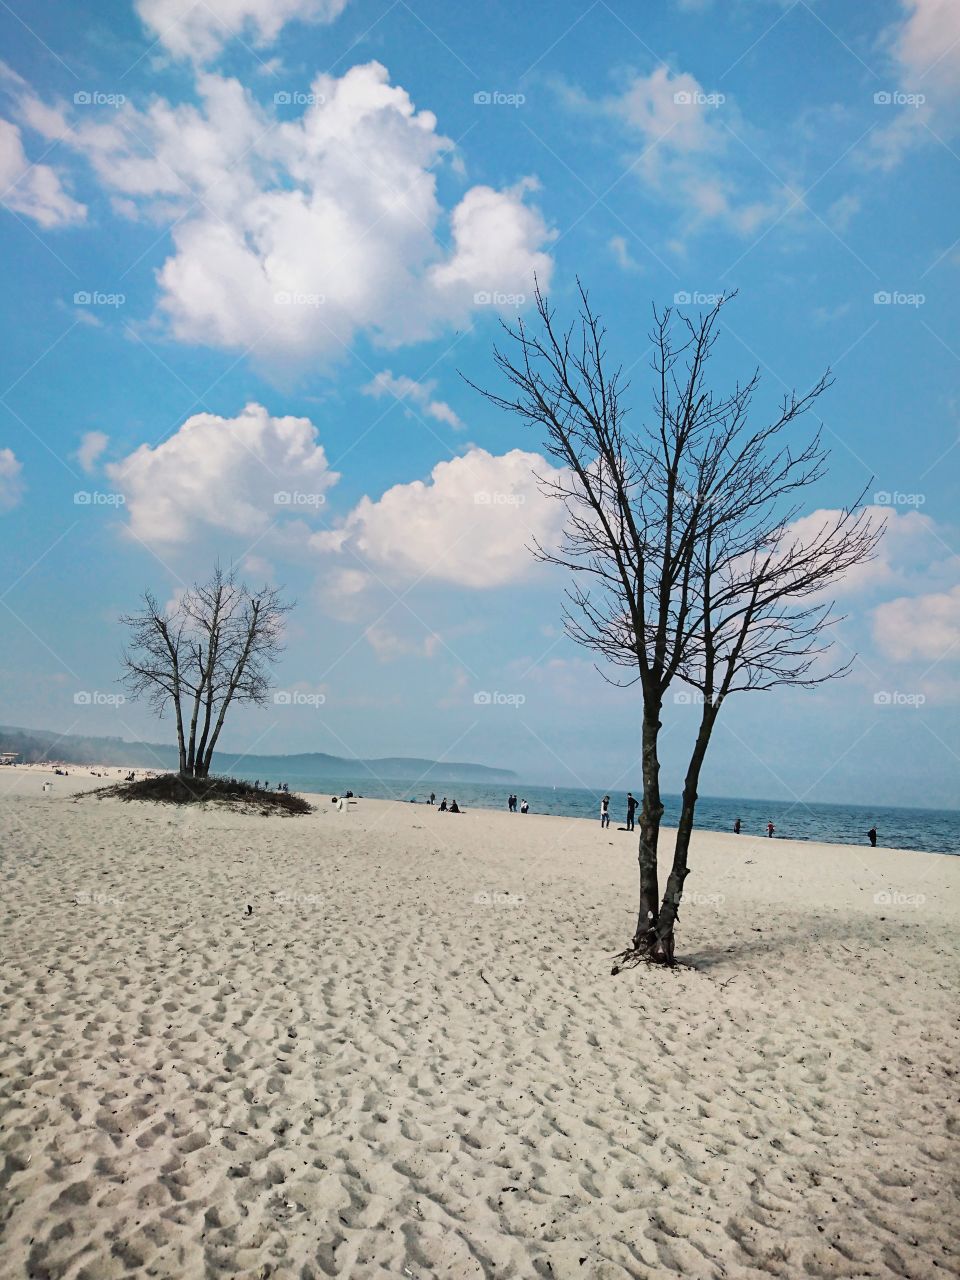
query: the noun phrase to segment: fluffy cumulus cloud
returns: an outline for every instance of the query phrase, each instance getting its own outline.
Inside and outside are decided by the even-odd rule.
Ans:
[[[23,490],[22,473],[22,465],[17,459],[10,448],[0,448],[0,512],[8,511],[17,505],[21,499]]]
[[[936,663],[945,659],[960,660],[960,584],[948,591],[901,597],[880,605],[873,613],[874,637],[880,651],[886,656],[896,661],[915,659]]]
[[[131,534],[149,544],[174,545],[188,542],[212,531],[256,538],[279,522],[314,515],[324,503],[326,492],[338,477],[331,470],[313,424],[307,418],[271,416],[263,406],[249,403],[235,419],[205,413],[192,416],[173,435],[157,446],[143,445],[121,461],[107,466],[106,473],[118,492],[123,493]]]
[[[914,509],[877,504],[866,507],[866,513],[874,527],[883,527],[884,532],[873,558],[850,569],[841,581],[826,589],[825,594],[844,599],[873,590],[889,591],[907,588],[919,572],[927,570],[932,563],[942,557],[944,544],[933,519]],[[840,515],[839,509],[820,509],[796,519],[788,528],[783,547],[796,542],[811,545]]]
[[[0,119],[0,202],[14,212],[27,216],[46,229],[82,221],[86,215],[86,208],[67,194],[56,171],[50,166],[40,163],[31,163],[25,152],[20,129],[7,119]]]
[[[259,47],[271,43],[290,20],[331,23],[346,7],[347,0],[200,0],[136,0],[137,12],[150,34],[175,56],[202,62],[214,58],[228,40],[238,37]]]
[[[903,16],[888,32],[892,57],[892,83],[883,87],[875,100],[878,109],[893,118],[876,131],[871,138],[871,157],[884,168],[892,168],[918,142],[928,143],[936,139],[957,136],[960,100],[960,7],[955,0],[901,0]]]
[[[176,337],[188,342],[247,352],[268,366],[341,358],[361,330],[387,346],[419,341],[465,321],[475,309],[516,311],[530,294],[535,272],[550,281],[549,230],[529,199],[529,183],[502,190],[481,186],[469,189],[451,210],[443,209],[433,169],[453,150],[430,111],[417,111],[405,89],[391,84],[385,67],[373,62],[350,68],[341,78],[320,74],[311,85],[302,114],[282,120],[233,79],[202,72],[197,79],[198,104],[175,105],[158,98],[143,112],[126,103],[108,122],[57,112],[28,94],[20,108],[33,127],[62,139],[87,157],[121,213],[173,222],[173,251],[159,270],[160,304]]]
[[[395,485],[377,501],[364,497],[337,531],[315,534],[312,545],[320,552],[356,553],[361,562],[383,567],[410,579],[431,579],[476,589],[499,587],[526,577],[534,564],[527,548],[535,540],[546,546],[556,545],[563,516],[562,504],[540,494],[534,473],[548,478],[554,470],[541,456],[516,450],[498,456],[476,447],[461,456],[434,466],[429,481]]]
[[[464,425],[451,406],[444,401],[436,399],[433,394],[437,383],[433,380],[417,381],[405,375],[394,376],[390,370],[383,370],[375,376],[373,380],[362,389],[364,393],[378,399],[390,397],[413,406],[424,415],[455,428],[460,428]]]

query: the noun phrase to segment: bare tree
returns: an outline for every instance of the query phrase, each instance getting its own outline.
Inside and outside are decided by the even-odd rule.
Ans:
[[[545,431],[545,449],[561,466],[540,487],[565,505],[567,518],[560,548],[533,547],[539,559],[565,567],[578,575],[564,608],[565,628],[576,641],[633,674],[619,684],[639,683],[642,694],[641,758],[643,789],[639,835],[640,903],[631,952],[671,963],[701,769],[720,706],[729,693],[784,684],[810,685],[843,675],[850,664],[827,670],[819,665],[835,615],[821,594],[850,568],[871,556],[882,530],[874,529],[859,505],[827,517],[815,535],[801,539],[790,532],[800,510],[795,497],[823,476],[828,455],[817,435],[793,447],[794,425],[831,383],[827,373],[806,394],[786,396],[772,420],[756,430],[747,424],[760,373],[721,395],[707,387],[706,373],[725,299],[694,321],[669,310],[655,313],[650,339],[655,383],[652,420],[636,431],[627,429],[622,369],[608,366],[604,328],[581,286],[578,319],[564,329],[538,288],[538,332],[504,326],[513,350],[495,349],[495,364],[513,388],[508,396],[480,390],[493,403]],[[703,713],[686,780],[673,867],[662,902],[659,895],[658,846],[663,811],[658,743],[664,697],[676,679],[692,685],[703,694]]]
[[[180,774],[206,778],[228,709],[235,703],[265,704],[270,687],[270,668],[280,655],[284,614],[293,606],[282,601],[277,590],[265,587],[255,593],[238,581],[234,570],[224,572],[218,564],[209,580],[183,593],[171,606],[164,610],[150,591],[144,593],[142,610],[120,618],[129,633],[129,645],[123,657],[124,681],[135,697],[146,699],[161,718],[172,706],[177,728]]]

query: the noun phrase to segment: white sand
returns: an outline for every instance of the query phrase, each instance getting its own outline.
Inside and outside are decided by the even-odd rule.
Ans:
[[[280,819],[71,799],[71,788],[99,782],[80,768],[42,795],[38,770],[0,771],[4,970],[0,1007],[2,1276],[109,1280],[113,1277],[571,1277],[936,1277],[960,1275],[955,1189],[958,1119],[956,999],[960,858],[707,834],[696,836],[675,972],[643,967],[610,977],[611,959],[633,932],[636,880],[634,837],[584,821],[479,811],[451,817],[420,806],[366,800],[340,814],[325,800],[310,818]]]

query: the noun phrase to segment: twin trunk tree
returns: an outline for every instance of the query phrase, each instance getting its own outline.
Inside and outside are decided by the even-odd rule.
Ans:
[[[121,618],[131,637],[123,659],[124,681],[134,697],[144,697],[161,717],[172,707],[176,723],[180,775],[199,778],[208,776],[213,755],[229,708],[236,703],[265,704],[270,686],[270,667],[280,654],[284,614],[289,611],[276,590],[266,588],[254,593],[238,581],[233,570],[224,572],[218,565],[209,580],[186,591],[164,610],[149,591],[144,594],[142,611]]]
[[[759,374],[719,395],[707,385],[706,372],[726,298],[695,321],[672,311],[655,312],[650,342],[654,378],[653,415],[634,431],[627,428],[622,369],[608,366],[604,329],[581,286],[579,316],[565,329],[538,289],[536,330],[505,326],[511,350],[495,350],[495,362],[513,389],[506,396],[482,391],[491,402],[539,428],[559,469],[540,481],[544,492],[564,503],[567,518],[560,548],[533,547],[538,558],[575,572],[564,613],[568,634],[611,664],[629,669],[642,692],[641,756],[643,796],[639,826],[640,897],[637,925],[628,954],[673,963],[674,932],[686,877],[700,775],[721,705],[734,692],[785,685],[812,686],[844,675],[851,663],[831,667],[823,661],[837,617],[825,592],[852,567],[872,556],[883,528],[874,528],[860,505],[823,513],[819,522],[797,526],[802,491],[823,477],[828,456],[818,433],[796,444],[797,422],[831,383],[827,374],[806,394],[785,396],[772,420],[758,429],[747,424]],[[702,712],[686,775],[672,867],[661,899],[657,856],[662,816],[659,744],[663,701],[675,680],[699,691]]]

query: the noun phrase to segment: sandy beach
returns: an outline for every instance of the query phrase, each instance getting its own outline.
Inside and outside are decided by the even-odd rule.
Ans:
[[[0,835],[4,869],[2,1043],[2,1277],[101,1280],[123,1277],[578,1277],[926,1277],[960,1275],[960,1225],[956,1211],[958,1043],[956,1016],[960,858],[697,833],[678,940],[679,969],[636,968],[611,977],[612,958],[633,932],[636,880],[634,837],[581,820],[479,811],[450,817],[420,805],[364,800],[340,813],[322,796],[309,818],[284,819],[75,799],[75,791],[104,784],[81,767],[42,792],[50,770],[19,768],[0,775]]]

